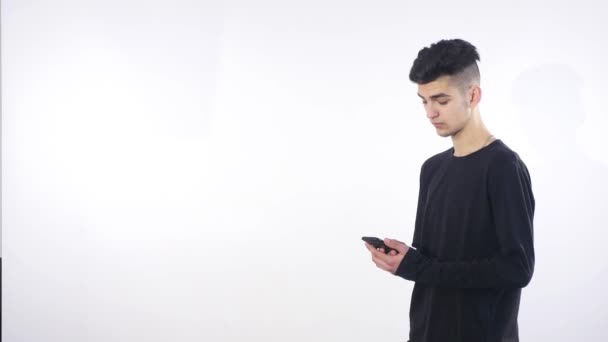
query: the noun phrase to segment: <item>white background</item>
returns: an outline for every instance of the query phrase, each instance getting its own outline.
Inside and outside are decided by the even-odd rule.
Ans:
[[[482,57],[482,116],[494,135],[518,152],[530,169],[537,206],[535,221],[536,268],[532,283],[523,290],[519,321],[521,341],[606,341],[608,252],[606,246],[608,174],[606,84],[608,75],[607,10],[594,1],[474,2],[335,1],[25,1],[2,1],[2,163],[3,341],[371,341],[405,341],[409,330],[408,314],[412,283],[375,268],[360,238],[363,234],[412,241],[420,166],[425,159],[452,146],[449,139],[438,138],[407,75],[418,50],[442,38],[464,38],[477,46]]]

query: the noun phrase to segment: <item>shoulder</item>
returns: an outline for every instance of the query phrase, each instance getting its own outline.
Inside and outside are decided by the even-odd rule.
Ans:
[[[489,162],[490,170],[497,171],[503,169],[508,169],[519,168],[521,167],[526,168],[525,164],[518,153],[513,150],[503,142],[499,140],[495,142],[496,146],[492,149],[492,153],[489,154]]]
[[[421,166],[421,173],[425,174],[426,173],[431,172],[439,167],[447,161],[448,161],[452,152],[451,148],[436,154],[427,159]]]
[[[522,177],[529,182],[530,180],[530,176],[526,165],[518,153],[513,150],[501,141],[499,140],[494,147],[491,154],[489,154],[488,165],[488,169],[490,176],[490,181],[499,181],[505,178],[517,178],[521,179]]]

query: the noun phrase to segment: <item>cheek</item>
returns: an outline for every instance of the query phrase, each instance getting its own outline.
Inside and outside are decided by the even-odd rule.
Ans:
[[[469,116],[469,113],[466,107],[464,107],[460,102],[459,104],[455,104],[451,106],[448,107],[450,108],[445,108],[446,116],[449,116],[450,120],[456,123],[457,122],[466,122]]]
[[[450,122],[455,122],[459,121],[459,112],[455,106],[447,105],[448,106],[444,106],[441,110],[442,115],[445,119],[446,120]]]

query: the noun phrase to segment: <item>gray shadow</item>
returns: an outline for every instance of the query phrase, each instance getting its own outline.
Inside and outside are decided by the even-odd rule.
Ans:
[[[571,340],[608,341],[608,333],[604,328],[608,313],[608,302],[605,292],[607,284],[608,254],[606,250],[608,210],[605,197],[608,192],[607,171],[604,166],[587,157],[576,142],[576,132],[585,119],[581,95],[583,80],[573,69],[565,65],[542,65],[525,71],[517,77],[512,94],[512,100],[523,129],[536,153],[530,169],[533,189],[537,204],[534,223],[535,231],[536,266],[533,280],[522,296],[522,316],[529,318],[528,322],[538,322],[527,329],[532,340],[567,341]]]

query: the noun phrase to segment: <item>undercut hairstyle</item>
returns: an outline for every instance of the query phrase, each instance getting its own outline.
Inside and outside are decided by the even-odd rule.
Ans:
[[[463,88],[475,83],[479,84],[480,80],[480,74],[477,61],[480,61],[480,57],[475,46],[468,42],[461,39],[453,39],[449,40],[442,40],[420,50],[411,68],[409,77],[412,82],[419,84],[425,84],[433,81],[442,76],[446,75],[451,76],[451,80]]]

